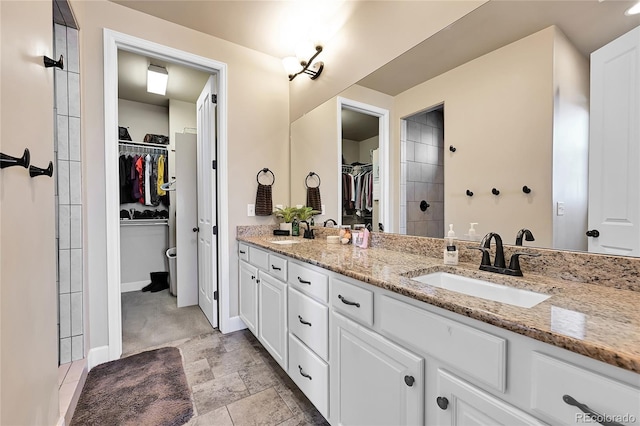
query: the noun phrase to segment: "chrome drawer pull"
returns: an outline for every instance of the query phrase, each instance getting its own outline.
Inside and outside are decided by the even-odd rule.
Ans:
[[[308,380],[312,380],[312,377],[309,375],[305,373],[304,372],[302,369],[303,368],[299,365],[298,364],[300,374],[304,377],[310,379]]]
[[[612,421],[606,421],[611,417],[609,416],[603,415],[589,408],[588,406],[577,401],[569,395],[563,395],[563,401],[567,404],[578,408],[594,421],[604,426],[623,426],[620,423]]]
[[[297,278],[299,282],[303,284],[307,284],[310,285],[311,283],[310,281],[306,281],[302,279],[298,276]]]
[[[300,322],[301,323],[305,325],[312,326],[312,324],[311,323],[304,320],[303,319],[299,314],[298,317],[298,318]]]
[[[283,269],[279,267],[274,266],[276,265],[271,265],[272,269],[275,270],[279,271]]]
[[[353,302],[346,300],[343,296],[339,295],[338,296],[338,297],[344,304],[357,307],[358,309],[360,306],[361,305],[357,302]]]

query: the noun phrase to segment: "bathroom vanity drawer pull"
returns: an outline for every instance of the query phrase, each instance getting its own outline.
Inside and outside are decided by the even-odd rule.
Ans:
[[[355,307],[360,308],[360,303],[356,302],[352,302],[346,299],[341,295],[338,295],[338,297],[344,304],[352,306],[357,306]]]
[[[298,318],[301,324],[305,325],[312,326],[312,324],[310,322],[306,321],[299,315],[298,314]]]
[[[299,282],[303,284],[307,284],[310,285],[311,283],[312,282],[308,281],[302,279],[298,276],[297,278]]]
[[[448,407],[449,402],[447,398],[445,397],[437,397],[436,401],[439,408],[443,409],[441,410],[446,410]]]
[[[299,365],[298,364],[300,374],[304,377],[310,379],[308,380],[312,380],[312,377],[304,372],[301,366]]]
[[[415,380],[413,376],[406,375],[404,378],[404,382],[405,382],[407,386],[412,387],[415,382]]]
[[[242,254],[246,254],[246,251],[240,250],[241,255]]]
[[[591,409],[586,405],[579,402],[570,396],[565,394],[562,398],[565,403],[569,405],[577,407],[595,421],[600,420],[599,424],[606,426],[622,426],[619,422],[607,421],[608,416],[603,415]]]
[[[273,270],[276,270],[279,271],[283,269],[279,267],[276,267],[276,266],[272,264],[271,266]]]

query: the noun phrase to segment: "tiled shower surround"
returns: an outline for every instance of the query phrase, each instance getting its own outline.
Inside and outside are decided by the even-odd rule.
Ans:
[[[64,70],[55,69],[55,101],[54,105],[55,139],[55,159],[57,229],[56,236],[58,260],[57,278],[59,301],[59,363],[64,364],[84,358],[83,307],[83,254],[81,173],[82,167],[80,147],[80,84],[78,42],[78,30],[54,23],[54,47],[56,60],[62,55],[64,59]]]
[[[403,120],[403,127],[401,143],[402,154],[401,167],[402,181],[400,207],[401,211],[400,233],[408,235],[434,237],[440,238],[444,236],[444,117],[442,108],[428,112],[420,113]],[[420,204],[424,199],[430,205],[424,213],[420,208]]]

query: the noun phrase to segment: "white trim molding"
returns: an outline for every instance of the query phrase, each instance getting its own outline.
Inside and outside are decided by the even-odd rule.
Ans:
[[[390,182],[390,116],[389,110],[339,96],[337,98],[337,104],[338,156],[338,176],[341,176],[342,154],[342,116],[341,112],[343,108],[359,112],[367,115],[379,117],[379,132],[380,168],[379,172],[382,189],[382,194],[380,202],[380,221],[385,227],[384,232],[396,232],[394,224],[391,215]],[[342,194],[338,190],[338,207],[342,206]],[[377,224],[372,224],[374,231],[377,231]],[[342,214],[339,211],[340,223]]]
[[[100,346],[102,347],[93,348],[88,352],[87,359],[87,366],[89,371],[94,367],[103,363],[110,361],[109,346]]]
[[[108,340],[108,360],[118,359],[122,352],[122,340],[120,264],[119,202],[117,182],[118,152],[117,137],[118,115],[117,107],[118,95],[118,68],[117,53],[119,49],[162,60],[218,75],[218,151],[217,155],[218,167],[217,171],[218,189],[218,227],[221,231],[218,237],[217,252],[219,265],[218,274],[220,329],[225,332],[234,328],[236,324],[235,320],[229,317],[230,308],[229,303],[229,257],[227,251],[229,241],[228,218],[228,187],[227,110],[227,64],[105,28],[103,33],[104,39],[104,95],[105,157],[106,217],[107,290]]]

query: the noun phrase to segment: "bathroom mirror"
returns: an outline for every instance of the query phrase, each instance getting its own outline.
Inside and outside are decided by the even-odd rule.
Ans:
[[[586,207],[582,211],[582,219],[572,219],[568,205],[563,205],[574,192],[586,192],[589,91],[588,80],[589,54],[619,36],[640,25],[640,16],[624,16],[624,11],[634,3],[629,1],[491,1],[374,72],[338,96],[390,110],[389,172],[387,176],[389,187],[390,222],[384,225],[388,231],[405,233],[408,227],[400,219],[409,207],[406,195],[409,133],[417,128],[404,119],[444,105],[444,142],[440,155],[444,167],[444,224],[453,223],[459,237],[464,238],[470,222],[478,222],[478,235],[494,230],[502,234],[506,243],[514,243],[517,231],[525,227],[533,230],[536,240],[525,245],[572,250],[587,250]],[[340,113],[336,96],[291,124],[291,203],[305,200],[298,181],[311,170],[323,174],[323,200],[326,204],[325,219],[339,215],[334,192],[339,190],[339,144],[337,139]],[[510,114],[515,107],[506,102],[500,107],[500,99],[515,95],[487,87],[485,76],[493,76],[494,81],[516,80],[526,102],[520,104],[518,114]],[[466,84],[444,84],[451,72],[471,62],[482,67],[482,73],[466,73]],[[566,147],[554,152],[553,143],[559,132],[579,136],[581,146],[574,151]],[[572,184],[563,184],[553,196],[554,179],[579,163],[581,168]],[[449,87],[455,94],[455,102],[466,97],[476,99],[465,108],[450,101],[451,95],[429,88],[430,81],[434,87]],[[576,122],[563,118],[564,126],[554,126],[555,114],[566,107],[572,109],[569,114],[578,117]],[[517,72],[491,57],[495,51],[506,52],[512,65],[521,65]],[[563,49],[573,55],[572,61],[559,72],[555,71],[562,57],[557,53]],[[576,100],[570,105],[562,104],[562,92],[576,90]],[[466,166],[454,170],[448,166],[464,158]],[[471,128],[485,129],[490,135],[468,134]],[[582,60],[580,77],[571,74],[572,68]],[[526,138],[533,142],[518,146],[514,141]],[[491,98],[492,104],[483,105],[478,100],[484,97]],[[575,241],[569,244],[560,240],[569,234]],[[508,46],[522,42],[517,50],[509,51]],[[555,84],[553,78],[567,82],[568,86]],[[493,160],[487,161],[486,152],[492,153]],[[538,80],[526,81],[531,74]],[[401,160],[405,162],[404,181]],[[493,90],[488,97],[483,91]],[[540,75],[547,79],[541,84]],[[545,93],[538,99],[536,93]]]

